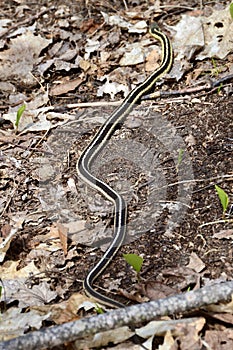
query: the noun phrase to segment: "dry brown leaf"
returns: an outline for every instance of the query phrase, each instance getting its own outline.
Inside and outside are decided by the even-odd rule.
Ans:
[[[199,335],[200,330],[202,329],[205,323],[205,319],[200,318],[197,322],[197,324],[193,325],[194,326],[188,324],[186,325],[178,326],[176,330],[174,330],[181,334],[178,337],[177,341],[179,344],[179,349],[184,350],[190,350],[192,349],[199,350],[203,349],[201,338]]]
[[[227,350],[232,350],[233,348],[233,330],[231,329],[226,329],[224,330],[207,330],[204,337],[205,341],[208,345],[211,350],[218,350],[222,349]],[[223,347],[224,344],[224,349]]]
[[[159,350],[178,350],[178,345],[175,341],[173,336],[172,335],[170,331],[166,332],[163,343],[160,347],[159,345]]]
[[[50,231],[50,235],[55,238],[58,237],[60,238],[60,242],[65,255],[67,255],[67,236],[68,230],[65,226],[60,223],[55,223],[55,224],[51,226]]]
[[[119,291],[121,295],[130,300],[138,303],[142,303],[148,301],[147,297],[146,299],[141,296],[138,292],[127,292],[126,290],[120,289]]]
[[[208,313],[208,315],[209,315],[213,318],[217,320],[219,320],[223,322],[228,324],[232,324],[233,326],[233,314],[231,313]]]
[[[189,267],[179,266],[181,267],[173,268],[169,268],[162,270],[162,276],[168,280],[172,282],[173,286],[175,286],[176,290],[179,291],[186,289],[191,285],[195,284],[195,289],[200,287],[200,275],[196,273],[193,269],[187,268]]]
[[[3,286],[4,293],[2,293],[2,300],[7,304],[17,301],[19,308],[23,308],[36,305],[42,305],[52,300],[57,296],[56,292],[50,290],[49,285],[45,282],[43,282],[39,285],[35,285],[31,288],[26,284],[30,280],[27,278],[22,278],[18,277],[20,278],[3,280],[2,286]]]
[[[4,239],[10,234],[11,230],[11,226],[8,224],[6,224],[2,226],[1,229],[1,235]],[[0,242],[2,241],[0,237]]]
[[[156,300],[162,298],[164,298],[168,296],[176,294],[178,291],[174,288],[172,288],[160,282],[152,281],[150,281],[142,285],[140,285],[140,289],[144,295],[148,297],[150,301],[151,300]]]
[[[225,229],[227,230],[222,230],[218,232],[214,233],[213,238],[220,239],[232,239],[233,237],[233,229]]]
[[[197,317],[182,319],[175,320],[171,319],[167,316],[165,316],[162,320],[154,321],[152,321],[147,324],[146,325],[136,329],[135,333],[141,337],[146,338],[152,336],[150,335],[163,336],[169,331],[171,331],[174,336],[179,336],[183,334],[185,334],[184,333],[183,329],[189,327],[194,327],[196,328],[198,332],[202,329],[205,323],[205,319],[202,317]]]
[[[159,66],[160,62],[160,57],[159,53],[157,49],[154,49],[148,54],[146,60],[145,69],[147,72],[151,72],[153,71]]]
[[[206,306],[206,309],[209,311],[216,312],[220,312],[220,313],[224,312],[228,313],[233,314],[233,296],[232,294],[231,301],[227,303],[222,303],[214,304]]]
[[[0,53],[0,59],[1,63],[0,68],[0,80],[15,80],[19,83],[22,82],[27,85],[38,83],[30,72],[31,72],[34,65],[38,62],[38,58],[41,51],[51,43],[51,40],[43,38],[39,35],[35,35],[30,32],[24,34],[12,39],[10,43],[10,48]]]
[[[86,33],[84,32],[89,32],[90,34],[94,32],[99,26],[99,24],[95,22],[93,18],[88,18],[90,19],[84,20],[82,21],[80,25],[80,31]]]
[[[93,338],[90,337],[89,339],[81,340],[77,340],[75,343],[75,349],[78,350],[93,348],[102,348],[102,347],[107,345],[110,343],[117,344],[128,339],[134,335],[134,331],[133,333],[128,326],[123,326],[125,327],[119,327],[119,328],[95,334]]]
[[[189,268],[193,270],[198,273],[202,271],[205,267],[205,265],[201,259],[199,258],[195,252],[192,252],[190,255],[190,260],[188,265],[186,266]]]
[[[0,275],[3,280],[6,279],[11,279],[28,277],[33,274],[39,274],[40,272],[36,266],[35,266],[34,262],[30,262],[28,265],[23,268],[19,270],[17,270],[18,264],[19,266],[19,261],[7,261],[2,265],[0,267]]]
[[[8,250],[10,246],[12,240],[16,234],[17,233],[17,229],[13,228],[11,228],[11,230],[7,237],[4,240],[0,238],[0,262],[2,262],[3,261]]]
[[[0,341],[5,341],[12,338],[22,335],[28,330],[30,326],[33,329],[39,329],[42,325],[43,321],[49,318],[49,314],[41,315],[35,311],[30,311],[23,314],[21,308],[10,308],[5,312],[1,314],[0,331]]]
[[[81,78],[77,78],[69,81],[65,81],[58,85],[52,86],[49,93],[52,96],[57,96],[65,94],[70,91],[72,91],[76,89],[83,81]]]
[[[91,64],[92,63],[86,60],[83,59],[79,61],[79,65],[81,69],[85,72],[90,68]]]
[[[50,313],[50,320],[54,321],[56,324],[60,324],[71,321],[79,319],[78,312],[83,306],[84,304],[89,302],[89,298],[86,297],[86,296],[79,293],[74,293],[68,300],[52,305],[48,305],[34,306],[29,309],[34,310],[38,310],[41,314],[45,314]],[[96,305],[91,303],[89,309],[93,309]]]

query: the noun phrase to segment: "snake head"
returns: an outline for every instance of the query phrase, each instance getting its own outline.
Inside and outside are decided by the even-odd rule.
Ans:
[[[150,26],[150,31],[153,32],[154,30],[157,31],[161,31],[161,30],[156,22],[153,22]]]

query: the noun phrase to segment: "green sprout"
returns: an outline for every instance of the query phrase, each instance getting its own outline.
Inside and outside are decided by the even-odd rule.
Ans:
[[[97,304],[95,306],[96,313],[99,314],[104,314],[104,310]]]
[[[213,73],[211,74],[218,76],[219,75],[219,71],[215,60],[216,59],[212,58],[212,62],[213,68],[214,66]]]
[[[231,18],[233,19],[233,1],[230,5],[229,9],[230,11]]]
[[[179,166],[181,163],[183,158],[184,150],[185,149],[179,149],[178,159],[176,167],[177,172],[179,167]]]
[[[22,116],[26,108],[26,104],[24,104],[20,106],[17,112],[15,125],[16,127],[16,129],[18,129],[19,123]]]
[[[216,185],[215,184],[215,189],[217,193],[223,209],[223,217],[225,217],[225,214],[228,207],[229,202],[229,198],[226,192],[218,186]]]
[[[139,273],[140,273],[143,262],[143,258],[135,254],[123,254],[123,256],[127,263],[133,268],[137,275],[137,279],[139,280]]]
[[[219,94],[223,86],[223,84],[221,82],[219,86],[217,89],[217,93]]]

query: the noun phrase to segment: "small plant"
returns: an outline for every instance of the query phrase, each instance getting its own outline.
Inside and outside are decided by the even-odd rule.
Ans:
[[[213,57],[212,59],[212,64],[213,68],[211,70],[211,76],[218,77],[221,72],[223,71],[224,67],[225,66],[221,66],[217,65],[216,61]],[[221,90],[222,86],[221,85],[222,85],[221,83],[219,87],[218,90],[218,94]]]
[[[227,214],[227,210],[229,205],[229,198],[227,194],[223,189],[216,185],[215,184],[215,189],[216,191],[222,206],[223,212],[222,217],[223,215],[222,219],[214,220],[216,221],[207,222],[199,226],[199,228],[201,228],[208,225],[219,224],[233,223],[233,217],[232,219],[233,210],[233,206],[232,204]],[[226,218],[227,215],[230,218]]]
[[[219,94],[223,86],[223,84],[221,82],[219,86],[217,89],[217,93]]]
[[[139,276],[143,262],[143,258],[135,254],[123,254],[123,256],[127,263],[133,268],[137,275],[137,279],[139,280],[140,279]]]
[[[229,198],[226,192],[218,186],[216,185],[215,184],[215,188],[217,192],[219,198],[223,209],[223,217],[225,217],[226,210],[227,210],[229,202]]]
[[[230,5],[229,9],[230,11],[231,18],[233,19],[233,1]]]
[[[16,130],[18,130],[19,123],[22,116],[26,108],[26,104],[24,104],[20,106],[17,112],[15,126],[16,126]]]
[[[95,309],[97,314],[104,314],[104,310],[97,304],[96,303]]]
[[[184,150],[185,149],[179,149],[178,160],[176,166],[176,170],[178,171],[179,166],[181,163],[183,158]]]

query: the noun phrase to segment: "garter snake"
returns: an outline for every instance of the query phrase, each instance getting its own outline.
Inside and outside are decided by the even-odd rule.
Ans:
[[[163,75],[170,70],[173,61],[172,48],[170,41],[164,33],[155,24],[150,27],[150,34],[156,39],[160,41],[162,48],[162,57],[160,66],[150,75],[145,80],[145,81],[131,91],[120,106],[113,112],[107,120],[100,128],[90,143],[81,155],[77,163],[77,171],[82,180],[101,193],[114,204],[114,234],[111,243],[100,260],[97,263],[89,272],[85,279],[83,284],[85,292],[99,303],[112,307],[124,307],[124,305],[96,291],[93,287],[93,282],[103,271],[116,254],[125,239],[126,231],[126,224],[127,208],[126,203],[123,197],[107,184],[100,179],[95,177],[90,170],[91,164],[105,145],[115,131],[123,122],[134,106],[140,102],[140,98],[151,90],[158,79]]]

